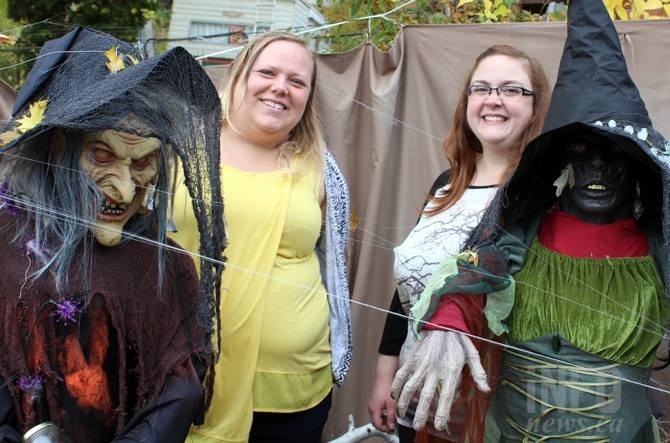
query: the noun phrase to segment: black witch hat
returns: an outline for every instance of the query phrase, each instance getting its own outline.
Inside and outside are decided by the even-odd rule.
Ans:
[[[663,250],[668,251],[670,244],[670,143],[654,129],[643,101],[627,70],[617,32],[601,0],[570,0],[568,11],[568,33],[550,106],[542,134],[528,144],[514,174],[497,194],[478,227],[471,233],[468,246],[475,247],[503,237],[503,231],[515,226],[517,234],[532,229],[533,223],[555,203],[557,197],[554,183],[570,160],[566,152],[566,141],[578,134],[603,138],[622,149],[635,160],[638,171],[641,201],[643,208],[637,223],[662,237]],[[664,279],[670,281],[669,274]]]
[[[202,257],[220,258],[225,242],[218,153],[221,110],[217,92],[203,68],[185,49],[176,47],[161,55],[144,60],[132,46],[109,35],[79,26],[62,37],[45,44],[16,99],[12,118],[0,134],[0,152],[4,156],[21,151],[22,145],[39,142],[48,151],[52,130],[75,131],[97,131],[111,129],[133,133],[142,137],[155,137],[161,141],[161,149],[170,151],[167,158],[177,155],[184,171],[186,185],[192,198],[200,236],[200,253]],[[218,307],[217,299],[222,268],[221,261],[201,259],[201,303],[199,320],[204,327],[212,327],[211,315]],[[163,203],[168,202],[166,196],[159,196]]]

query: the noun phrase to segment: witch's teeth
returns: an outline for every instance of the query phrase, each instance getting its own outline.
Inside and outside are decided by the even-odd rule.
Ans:
[[[122,215],[126,212],[126,207],[125,203],[116,202],[106,198],[102,205],[100,212],[110,215]]]
[[[587,186],[587,189],[592,190],[605,190],[607,189],[605,185],[601,184],[591,184]]]

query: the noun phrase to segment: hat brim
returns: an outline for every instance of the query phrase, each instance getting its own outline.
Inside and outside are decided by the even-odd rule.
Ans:
[[[104,115],[110,107],[119,110],[119,103],[128,102],[126,108],[129,115],[133,113],[132,102],[135,94],[143,94],[155,85],[167,97],[177,97],[186,105],[207,106],[214,110],[218,105],[214,99],[209,103],[203,103],[202,96],[196,97],[185,91],[179,89],[179,84],[183,84],[184,79],[174,80],[175,73],[182,72],[192,76],[190,80],[193,84],[206,84],[212,82],[192,56],[183,47],[176,47],[163,54],[143,61],[136,65],[129,65],[123,70],[113,73],[109,72],[99,76],[99,81],[82,85],[82,88],[72,88],[69,94],[53,98],[48,95],[39,97],[34,100],[44,99],[48,100],[43,119],[36,126],[5,145],[0,150],[6,151],[32,137],[55,128],[91,131],[110,129],[133,132],[141,136],[162,138],[160,127],[149,125],[133,125],[126,119],[118,118],[115,125],[113,119],[106,118],[96,119],[94,115]],[[104,65],[104,55],[100,54],[102,69],[107,69]],[[22,117],[29,104],[15,118]]]
[[[554,183],[569,162],[569,157],[566,153],[566,140],[578,134],[590,133],[606,138],[633,159],[638,169],[643,170],[649,181],[659,184],[657,189],[661,190],[661,165],[652,159],[645,148],[631,138],[601,127],[576,122],[541,134],[527,146],[515,171],[501,191],[503,196],[502,215],[505,225],[518,224],[525,224],[553,205],[557,198]]]

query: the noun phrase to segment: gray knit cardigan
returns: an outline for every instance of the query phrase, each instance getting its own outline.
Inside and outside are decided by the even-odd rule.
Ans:
[[[327,152],[325,158],[324,178],[326,201],[326,216],[325,231],[317,247],[320,258],[323,281],[327,290],[330,308],[330,335],[332,358],[332,369],[334,382],[338,385],[342,385],[350,365],[352,354],[352,343],[350,305],[346,261],[346,246],[349,230],[349,218],[350,208],[349,195],[345,179],[331,154]]]

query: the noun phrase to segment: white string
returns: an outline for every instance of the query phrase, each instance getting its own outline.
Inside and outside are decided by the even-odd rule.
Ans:
[[[393,242],[377,234],[372,231],[368,231],[360,227],[359,231],[367,234],[379,242],[359,240],[352,238],[351,241],[362,245],[367,245],[379,248],[388,251],[392,251],[394,246]],[[54,169],[59,169],[77,174],[87,179],[90,177],[83,171],[52,163],[45,162],[32,158],[28,158],[18,154],[10,152],[5,152],[2,155],[16,159],[20,159],[38,164],[47,165]],[[177,194],[169,191],[161,191],[149,186],[136,185],[137,189],[159,193],[170,199]],[[222,207],[222,202],[211,201],[211,205],[215,207]],[[197,198],[192,199],[201,202],[205,202],[204,200]],[[93,226],[95,222],[90,222],[85,226]],[[325,221],[322,220],[320,225],[325,226]],[[30,202],[21,202],[29,206]],[[41,209],[48,211],[45,207]]]
[[[384,19],[389,21],[401,27],[402,25],[388,16],[405,7],[415,2],[417,0],[410,0],[386,12],[362,17],[355,18],[350,20],[327,24],[318,27],[305,30],[295,33],[298,35],[315,32],[358,21],[363,21],[365,20],[369,22],[374,19]]]
[[[45,24],[60,28],[64,28],[69,31],[78,27],[80,25],[61,23],[51,20],[49,17],[40,21],[31,23],[2,31],[0,33],[7,35],[11,34],[15,34],[23,29],[40,25]],[[122,30],[135,31],[139,32],[144,26],[105,26],[96,28],[98,31],[113,30]],[[40,31],[42,34],[51,32],[57,37],[62,36],[62,31],[48,30],[46,28]]]
[[[388,16],[393,13],[415,2],[417,0],[410,0],[386,12],[351,19],[334,23],[328,23],[315,27],[295,32],[293,33],[296,35],[303,35],[309,33],[316,32],[356,22],[361,21],[367,21],[369,22],[374,19],[381,19],[386,20],[400,27],[404,26]],[[201,56],[196,57],[197,60],[201,60],[241,50],[238,46],[234,48],[229,48],[214,52]]]
[[[199,254],[185,251],[166,243],[162,244],[154,240],[124,231],[123,235],[132,239],[157,246],[161,246],[166,249],[187,254],[193,257],[220,264],[236,269],[261,275],[271,279],[282,280],[270,275],[260,273],[252,269],[245,269],[229,262],[224,263],[219,260],[207,257],[204,257]],[[419,128],[417,128],[390,115],[378,110],[359,101],[352,100],[357,104],[388,119],[392,125],[399,124],[428,136],[441,142],[441,138],[435,136]],[[491,344],[500,346],[532,355],[538,356],[564,364],[571,365],[570,363],[555,359],[539,354],[535,354],[530,351],[512,346],[508,344],[504,344],[475,335],[462,333],[471,338],[478,339]],[[382,17],[395,11],[413,2],[413,0],[385,13],[351,20],[330,25],[325,25],[319,29],[325,29],[330,27],[361,20],[368,20],[374,18],[387,18]],[[400,314],[366,303],[351,298],[350,302],[370,309],[410,319],[410,317]],[[56,213],[56,215],[79,224],[90,227],[98,225],[96,221],[84,220],[65,213]],[[669,391],[635,381],[621,378],[621,380],[642,386],[665,393],[670,393]],[[380,240],[382,240],[389,245],[394,245],[391,241],[384,238],[371,231],[358,228],[363,232]],[[344,96],[345,94],[320,82],[319,86]],[[41,55],[33,59],[0,69],[8,69],[15,66],[32,61],[53,53]],[[391,250],[392,248],[386,247],[370,242],[366,243],[362,239],[360,243],[369,245],[384,249]],[[580,282],[595,292],[599,293],[607,298],[607,295],[588,285],[584,282]],[[604,312],[587,306],[582,306],[597,312],[615,318],[617,318]],[[540,288],[534,288],[554,296],[561,297],[560,295],[551,293]],[[302,34],[318,30],[318,29],[309,29],[296,34]],[[59,52],[103,52],[101,51],[56,51]],[[302,286],[293,282],[285,281],[283,282],[297,286]],[[22,202],[27,207],[31,206],[29,202]],[[213,204],[220,204],[220,202],[214,202]],[[37,209],[37,204],[32,206]],[[617,303],[625,307],[622,303],[618,302]],[[559,272],[566,272],[560,269]],[[452,331],[454,332],[463,333],[459,331]],[[659,382],[651,380],[656,383],[660,383]],[[439,325],[433,325],[439,327]]]
[[[422,129],[412,125],[402,120],[396,118],[391,115],[384,112],[362,102],[349,97],[345,92],[330,86],[317,80],[317,84],[322,88],[328,90],[337,94],[341,97],[343,97],[372,112],[382,116],[389,121],[391,126],[402,126],[427,136],[432,139],[441,143],[443,139],[432,134]]]
[[[11,34],[24,29],[42,24],[48,23],[52,24],[53,23],[48,20],[50,19],[44,19],[44,20],[37,22],[31,23],[13,28],[1,31],[0,32],[1,33],[7,35]]]
[[[195,257],[219,264],[223,264],[222,261],[207,257],[204,257],[199,254],[185,251],[166,243],[161,243],[148,238],[126,232],[124,235],[129,238],[149,244],[159,246]],[[97,221],[84,220],[66,213],[56,211],[55,215],[67,220],[70,220],[83,226],[92,227],[98,226]],[[542,292],[561,298],[608,317],[626,321],[604,311],[600,311],[589,306],[577,303],[558,294],[554,294],[541,288],[534,287],[531,285],[526,285]],[[361,305],[370,309],[384,312],[388,314],[397,315],[409,319],[409,316],[404,316],[376,306],[355,300],[351,298],[350,303]],[[247,269],[238,266],[233,263],[227,262],[223,265],[242,271],[249,272],[272,279],[281,280],[270,275],[261,273],[252,269]],[[481,340],[519,351],[519,353],[525,351],[510,345],[503,344],[470,334],[464,334],[472,338],[477,338]],[[580,282],[595,292],[599,293],[606,298],[610,298],[606,294],[580,281]],[[30,207],[37,208],[38,206],[27,201],[19,201],[26,207]],[[648,386],[649,388],[667,393],[670,392],[653,386]],[[307,288],[293,282],[287,281],[282,282],[300,287]],[[369,242],[370,245],[390,250],[392,248],[386,248]],[[388,240],[384,239],[380,236],[376,236],[389,244],[392,243]],[[7,153],[4,155],[19,157],[15,154]],[[648,332],[659,335],[657,332],[644,329]],[[65,168],[64,166],[58,165],[50,165],[54,167]],[[630,383],[639,384],[641,383],[631,380]],[[39,162],[34,159],[25,159],[31,161]],[[555,360],[565,364],[570,363]],[[213,202],[214,204],[222,204],[219,202]],[[377,235],[369,231],[368,234]],[[49,210],[46,208],[40,208],[43,210]],[[560,268],[558,272],[564,272]],[[122,234],[121,230],[116,233]],[[640,324],[635,327],[640,327]]]
[[[367,110],[379,115],[393,126],[401,126],[426,136],[434,141],[441,142],[442,138],[400,119],[395,118],[393,115],[386,113],[351,97],[348,97],[345,92],[330,86],[318,80],[317,84],[322,88],[349,100]],[[0,71],[13,68],[21,65],[35,61],[40,58],[55,54],[78,53],[104,53],[104,51],[77,51],[65,50],[63,51],[52,51],[24,61],[8,66],[0,67]],[[220,54],[239,50],[239,48],[230,48],[217,53]],[[209,56],[195,57],[199,60]],[[61,65],[57,65],[52,68],[55,69]],[[12,120],[5,120],[6,123]]]
[[[362,232],[371,236],[376,240],[383,240],[385,244],[376,243],[368,241],[353,239],[360,244],[365,244],[387,250],[393,250],[393,242],[380,236],[373,232],[360,228]],[[436,140],[440,139],[427,132],[396,119],[389,115],[375,109],[359,101],[354,101],[358,104],[373,112],[376,112],[395,123],[401,123],[405,126],[429,136]],[[613,301],[625,309],[630,309],[630,308],[613,299],[601,291],[599,291],[586,283],[587,282],[577,281],[597,293],[608,299]],[[591,307],[581,304],[581,306],[586,308],[613,318],[617,318],[609,314],[605,313]],[[320,85],[331,91],[344,95],[340,91],[320,83]],[[563,298],[570,302],[580,305],[580,304],[561,296],[557,294],[551,294],[557,297]],[[60,52],[103,52],[101,51],[57,51]],[[220,205],[220,202],[212,202],[216,205]],[[51,165],[63,168],[63,166],[55,165]],[[43,57],[54,52],[42,55]],[[37,161],[33,159],[27,159],[25,160]],[[564,271],[559,269],[559,272],[565,273]],[[665,332],[667,330],[661,327]]]
[[[618,320],[625,324],[628,324],[656,336],[662,336],[670,331],[659,324],[647,318],[647,320],[664,332],[662,333],[647,328],[645,324],[634,324],[626,319],[607,312],[576,301],[572,300],[565,296],[522,282],[516,282],[519,284],[556,298],[560,299],[601,315],[606,318]],[[602,297],[620,306],[626,311],[634,313],[633,309],[614,299],[604,292],[573,276],[559,268],[557,271],[573,279],[578,283]],[[372,232],[371,231],[360,230],[366,234],[381,242],[377,243],[370,241],[354,239],[352,240],[362,245],[367,245],[389,251],[393,251],[393,243],[389,240]],[[40,207],[42,211],[58,215],[63,219],[75,221],[78,217],[69,214],[59,213],[52,209]],[[499,229],[517,240],[519,244],[522,244],[527,253],[533,253],[521,240],[498,225]],[[86,176],[84,172],[62,166],[64,165],[51,164],[51,167],[58,168]],[[102,226],[95,220],[82,220],[81,226],[94,227]],[[6,153],[5,155],[15,158],[19,158],[41,164],[47,164],[35,159],[29,159],[13,153]],[[19,200],[22,205],[39,208],[34,202],[23,200]],[[484,271],[474,270],[474,272],[487,276],[497,277]],[[175,194],[167,190],[162,192],[171,199]],[[212,201],[212,205],[217,206],[222,206],[222,202],[216,202]],[[109,230],[121,235],[122,230],[115,231],[111,229]],[[137,188],[148,189],[140,186]],[[381,244],[382,239],[386,244]],[[322,227],[325,222],[322,220]],[[166,243],[163,247],[167,247]]]
[[[590,368],[584,368],[579,365],[556,358],[551,357],[509,344],[503,343],[473,334],[455,330],[433,323],[412,318],[406,315],[394,312],[360,301],[346,297],[351,303],[387,314],[394,315],[412,321],[417,321],[444,330],[462,334],[472,339],[479,340],[492,345],[515,351],[578,369],[588,369],[595,373],[601,373],[605,376],[667,394],[670,394],[670,390],[623,377],[610,374]],[[230,262],[204,256],[198,253],[187,251],[175,246],[132,233],[124,232],[123,236],[145,244],[160,247],[182,254],[247,273],[281,282],[302,289],[311,289],[310,287],[285,279],[280,278],[252,269],[236,265]],[[96,222],[79,218],[63,212],[54,211],[55,216],[69,220],[82,226],[97,226]],[[37,208],[44,209],[38,205],[21,199],[20,203],[28,210]],[[330,297],[345,299],[345,297],[327,293]],[[121,233],[121,230],[109,230]]]
[[[85,51],[78,51],[67,50],[63,51],[54,51],[39,55],[33,58],[8,66],[0,68],[0,71],[12,68],[28,63],[35,61],[39,59],[53,54],[78,53],[104,53],[104,51],[93,50]]]

